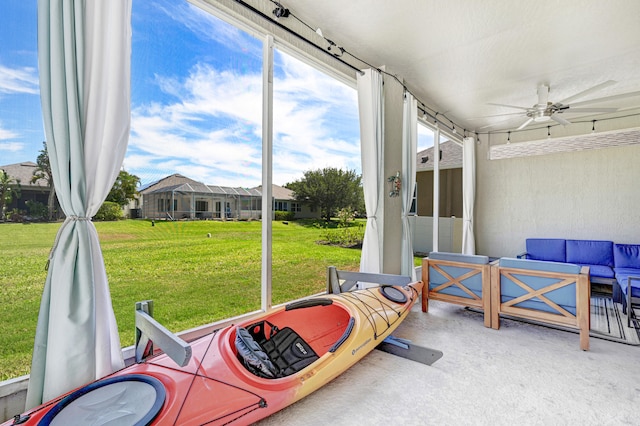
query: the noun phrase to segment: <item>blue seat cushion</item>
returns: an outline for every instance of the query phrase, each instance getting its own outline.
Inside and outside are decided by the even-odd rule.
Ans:
[[[640,269],[640,245],[634,244],[615,244],[613,249],[615,268],[635,268]]]
[[[566,261],[566,239],[552,239],[530,238],[526,240],[526,250],[528,259],[547,261],[562,262]]]
[[[566,262],[587,265],[604,265],[612,268],[614,266],[613,247],[613,241],[582,240],[566,240]]]
[[[613,268],[603,265],[580,264],[577,265],[584,266],[588,266],[590,269],[590,276],[593,277],[610,278],[614,278],[615,276]]]
[[[631,276],[640,277],[640,269],[632,268],[615,268],[615,276],[620,286],[620,289],[625,296],[627,295],[628,291],[628,278]],[[640,297],[640,280],[631,280],[632,293],[632,297]]]

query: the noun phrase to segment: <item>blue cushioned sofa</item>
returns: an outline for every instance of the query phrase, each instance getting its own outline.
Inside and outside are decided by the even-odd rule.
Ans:
[[[530,238],[526,240],[526,252],[517,257],[534,260],[557,262],[575,264],[581,266],[588,266],[590,270],[590,278],[592,283],[601,284],[614,285],[615,281],[614,262],[614,243],[611,241],[588,240],[552,239],[546,238]]]
[[[624,313],[628,312],[629,306],[633,305],[640,304],[640,244],[615,244],[614,249],[615,272],[616,282],[613,289],[613,300],[622,304]],[[631,326],[632,315],[627,314],[628,322],[628,326]]]
[[[628,305],[640,305],[640,244],[618,244],[611,241],[587,240],[573,240],[542,238],[531,238],[526,240],[526,252],[517,257],[521,258],[566,263],[572,263],[590,268],[590,279],[592,283],[612,285],[613,297],[614,301],[623,305],[623,312],[627,313]],[[633,316],[628,314],[628,325],[631,326]],[[635,324],[636,329],[640,324]]]
[[[588,351],[589,345],[590,311],[590,296],[589,267],[554,261],[541,261],[511,258],[502,258],[491,266],[491,308],[492,312],[491,325],[494,329],[500,328],[500,314],[568,327],[577,328],[580,334],[580,348]]]

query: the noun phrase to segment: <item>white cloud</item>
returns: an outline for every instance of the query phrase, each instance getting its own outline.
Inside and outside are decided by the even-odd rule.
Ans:
[[[0,141],[1,141],[9,139],[13,139],[19,136],[18,134],[10,130],[4,129],[0,123]]]
[[[259,72],[239,74],[229,71],[220,71],[199,63],[184,80],[156,76],[156,82],[165,93],[179,96],[180,101],[164,104],[155,103],[135,107],[132,112],[132,129],[129,154],[124,163],[134,170],[167,170],[167,174],[178,173],[209,184],[250,187],[259,185],[261,181],[261,163],[262,77]],[[355,91],[300,63],[284,58],[286,73],[274,81],[274,183],[283,184],[301,178],[306,170],[331,166],[359,170],[359,142],[357,136],[357,111],[354,107],[356,98]],[[348,129],[348,134],[344,134],[344,111],[354,111],[356,129]]]
[[[0,151],[18,152],[22,151],[25,147],[25,143],[15,142],[10,142],[0,141]]]
[[[31,67],[14,68],[10,68],[0,64],[0,93],[11,94],[39,94],[39,82],[37,70]]]
[[[183,25],[199,38],[208,42],[213,41],[222,44],[235,51],[246,51],[247,47],[252,44],[259,46],[255,39],[250,36],[246,33],[196,6],[186,2],[182,3],[178,3],[172,1],[164,4],[157,3],[155,6],[164,11],[167,16],[179,23]],[[260,48],[258,47],[256,54],[260,55]]]
[[[25,143],[14,141],[20,135],[8,129],[3,128],[0,122],[0,151],[17,152],[22,151],[25,147]],[[0,164],[4,161],[0,160]]]

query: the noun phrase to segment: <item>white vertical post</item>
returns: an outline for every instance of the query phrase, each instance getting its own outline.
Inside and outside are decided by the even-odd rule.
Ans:
[[[440,169],[439,165],[440,157],[440,131],[437,122],[434,137],[434,142],[433,153],[434,157],[433,186],[434,184],[433,193],[433,232],[432,251],[439,251],[439,212],[440,184],[439,173]]]
[[[273,52],[274,38],[270,35],[266,35],[263,44],[263,94],[262,117],[262,256],[261,279],[261,307],[264,312],[272,307],[272,221],[273,216],[272,209],[272,179],[273,153],[272,149],[273,141]]]

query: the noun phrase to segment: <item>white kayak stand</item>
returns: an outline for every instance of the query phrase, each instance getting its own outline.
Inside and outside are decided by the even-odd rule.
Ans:
[[[441,351],[424,347],[413,344],[410,340],[400,338],[390,335],[381,342],[375,349],[398,356],[430,366],[443,356],[443,352]]]
[[[189,344],[172,333],[153,318],[153,301],[147,300],[148,301],[136,302],[135,322],[136,332],[135,355],[136,364],[142,362],[146,357],[152,355],[154,351],[153,345],[156,345],[177,364],[182,367],[186,366],[189,362],[192,354],[192,350]]]

